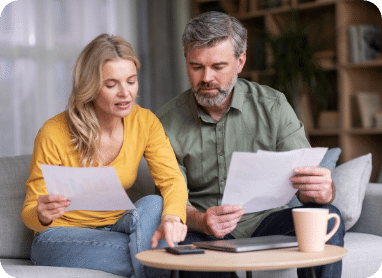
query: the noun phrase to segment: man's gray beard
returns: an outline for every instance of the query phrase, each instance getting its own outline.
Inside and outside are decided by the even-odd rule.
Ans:
[[[200,89],[200,86],[193,88],[192,89],[193,92],[195,97],[198,104],[204,107],[210,107],[217,106],[223,103],[229,95],[236,83],[238,77],[238,73],[236,72],[235,74],[228,84],[228,88],[224,90],[224,89],[213,87],[214,88],[218,89],[218,94],[215,96],[211,96],[207,94],[201,94],[199,93]]]

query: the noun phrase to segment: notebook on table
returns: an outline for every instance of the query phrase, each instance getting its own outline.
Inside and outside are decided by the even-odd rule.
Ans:
[[[267,236],[250,238],[238,239],[222,240],[210,241],[194,242],[193,245],[200,248],[210,249],[222,251],[233,252],[243,252],[261,250],[283,248],[294,247],[298,246],[296,237],[292,236],[274,235],[270,235],[272,236]]]

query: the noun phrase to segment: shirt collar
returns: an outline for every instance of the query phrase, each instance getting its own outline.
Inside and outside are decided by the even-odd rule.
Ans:
[[[198,109],[199,111],[198,105],[196,101],[195,97],[192,91],[192,89],[190,89],[189,92],[189,101],[192,114],[195,121],[196,122],[200,122],[199,115]]]
[[[238,110],[241,112],[242,112],[245,96],[244,95],[244,90],[243,83],[238,79],[235,85],[232,99],[230,107]]]

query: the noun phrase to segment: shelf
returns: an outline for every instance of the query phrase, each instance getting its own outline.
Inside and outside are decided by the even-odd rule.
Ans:
[[[382,128],[353,128],[349,130],[347,130],[348,135],[349,134],[358,135],[382,135]]]
[[[268,69],[264,70],[249,70],[245,71],[243,70],[239,75],[239,77],[246,78],[248,77],[249,78],[252,76],[270,76],[275,75],[275,70],[273,69]],[[338,69],[337,65],[332,65],[334,66],[322,67],[324,71],[335,71]]]
[[[256,71],[258,70],[246,71],[242,71],[239,75],[243,76],[247,76],[247,77],[255,75],[265,75],[270,76],[275,74],[274,70],[272,69],[268,69],[266,70],[262,70]]]
[[[328,7],[332,7],[334,8],[336,1],[337,0],[328,0],[324,1],[319,1],[303,3],[299,4],[295,7],[294,7],[287,5],[282,5],[284,6],[268,9],[248,11],[247,13],[241,14],[238,17],[239,20],[247,20],[253,18],[263,17],[267,15],[277,15],[286,14],[291,11],[291,8],[302,11],[302,12],[311,10],[315,12],[320,9],[327,9]]]
[[[307,132],[310,136],[329,136],[350,135],[363,135],[367,136],[374,135],[382,135],[382,128],[354,128],[346,130],[334,129],[330,129],[318,128],[316,129],[308,129]]]
[[[309,135],[310,136],[337,136],[341,134],[341,130],[337,129],[330,129],[319,128],[315,129],[308,129],[307,132]]]
[[[378,59],[370,61],[354,64],[356,63],[351,63],[349,62],[343,65],[346,68],[350,68],[348,69],[354,68],[358,69],[359,68],[369,68],[382,67],[382,59]]]
[[[279,7],[266,10],[260,10],[250,11],[245,14],[241,14],[238,18],[240,20],[246,20],[254,18],[264,17],[265,15],[278,14],[286,13],[291,10],[287,7],[283,6],[284,7]]]
[[[337,1],[335,0],[326,0],[324,1],[318,1],[303,3],[297,5],[297,9],[302,10],[309,10],[311,9],[317,11],[317,9],[321,8],[325,8],[331,6],[333,6],[334,7]]]

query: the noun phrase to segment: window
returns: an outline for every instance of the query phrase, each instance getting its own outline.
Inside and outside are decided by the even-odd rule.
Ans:
[[[0,20],[0,156],[11,156],[32,153],[35,136],[46,120],[63,111],[66,107],[71,90],[72,82],[72,71],[75,61],[83,47],[101,33],[106,33],[120,35],[130,42],[136,51],[137,47],[135,29],[128,26],[135,26],[136,1],[106,0],[18,0],[7,5],[2,12]]]

